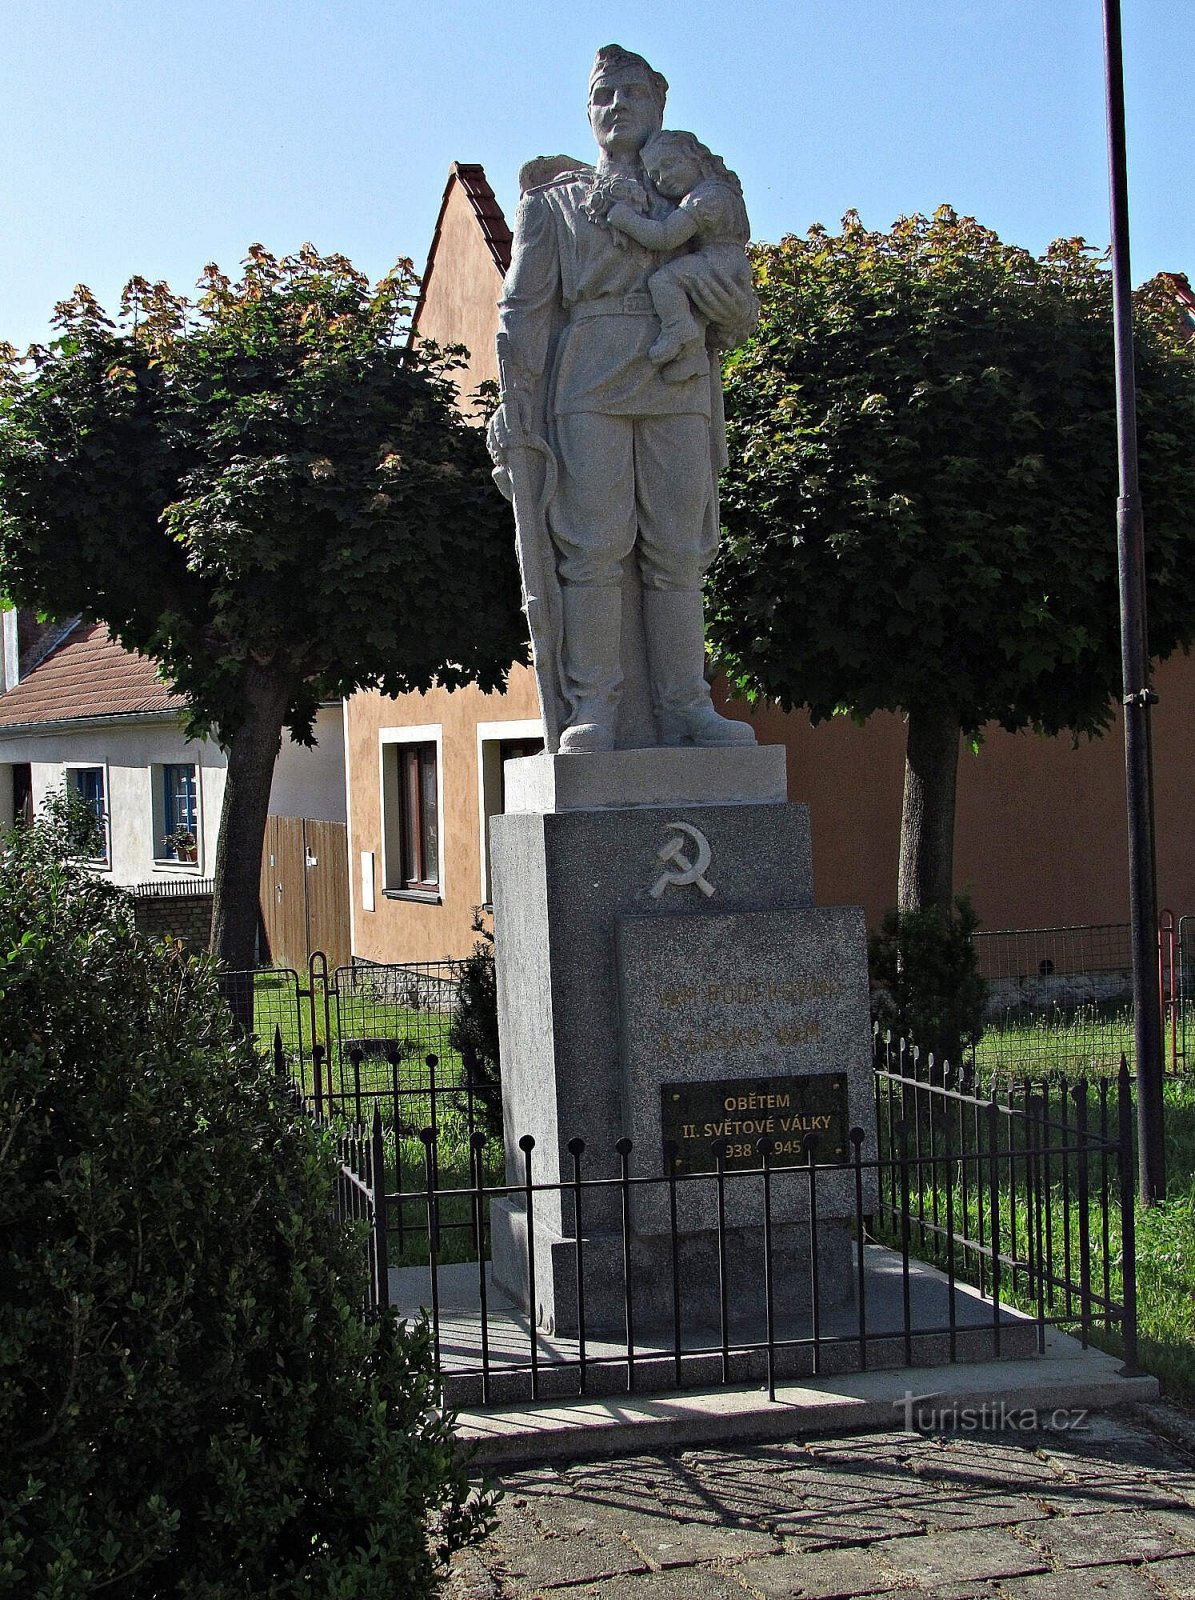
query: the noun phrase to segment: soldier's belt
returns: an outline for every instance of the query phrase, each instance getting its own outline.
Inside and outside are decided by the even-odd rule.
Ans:
[[[575,302],[570,310],[570,321],[579,321],[594,317],[617,315],[645,316],[654,314],[654,307],[650,294],[644,292],[615,296],[608,296]]]

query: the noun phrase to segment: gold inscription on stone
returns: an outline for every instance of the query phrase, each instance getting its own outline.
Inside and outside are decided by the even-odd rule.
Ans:
[[[667,1154],[671,1148],[678,1173],[709,1171],[715,1168],[720,1150],[726,1168],[757,1165],[762,1160],[756,1144],[763,1138],[771,1142],[770,1157],[774,1165],[790,1165],[807,1160],[806,1138],[812,1134],[815,1161],[840,1161],[845,1157],[848,1120],[847,1078],[843,1072],[750,1080],[662,1084],[662,1132]]]

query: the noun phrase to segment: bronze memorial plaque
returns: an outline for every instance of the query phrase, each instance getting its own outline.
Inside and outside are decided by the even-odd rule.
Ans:
[[[715,1143],[725,1141],[725,1170],[736,1170],[760,1165],[757,1143],[763,1137],[773,1141],[772,1166],[789,1166],[805,1164],[804,1140],[808,1134],[815,1134],[814,1162],[844,1161],[849,1153],[848,1077],[844,1071],[795,1076],[666,1083],[661,1086],[662,1107],[661,1128],[666,1163],[669,1143],[675,1144],[677,1174],[716,1171]]]

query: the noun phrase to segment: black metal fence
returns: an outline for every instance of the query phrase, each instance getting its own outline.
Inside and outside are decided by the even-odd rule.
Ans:
[[[711,1144],[708,1170],[680,1172],[667,1149],[644,1161],[629,1140],[571,1140],[561,1149],[540,1148],[528,1135],[518,1141],[503,1173],[495,1139],[461,1115],[454,1091],[428,1076],[417,1092],[379,1086],[360,1099],[322,1098],[321,1114],[335,1112],[344,1216],[362,1219],[372,1307],[429,1317],[446,1400],[456,1405],[764,1380],[773,1398],[778,1382],[813,1374],[983,1358],[1040,1350],[1051,1324],[1121,1347],[1128,1371],[1136,1366],[1132,1089],[1127,1066],[1100,1084],[1019,1081],[986,1098],[965,1072],[937,1071],[906,1047],[877,1039],[873,1127],[851,1129],[846,1155],[825,1160],[812,1133],[791,1165],[769,1138],[757,1141],[753,1165],[729,1167],[725,1142]],[[359,1107],[368,1125],[348,1125],[339,1114]],[[416,1092],[427,1116],[414,1136]],[[279,1037],[279,1070],[290,1070]]]
[[[445,1054],[465,961],[451,960],[381,964],[360,962],[331,970],[322,952],[315,952],[305,973],[284,967],[229,973],[225,980],[231,992],[252,999],[255,1031],[270,1039],[276,1027],[280,1030],[290,1058],[308,1064],[315,1046],[322,1045],[326,1058],[338,1059],[356,1049],[367,1055],[381,1055],[391,1045],[408,1055]]]

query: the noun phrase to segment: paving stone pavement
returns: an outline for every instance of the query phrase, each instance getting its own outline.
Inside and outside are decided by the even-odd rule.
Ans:
[[[504,1491],[496,1529],[484,1545],[456,1557],[445,1600],[852,1600],[906,1600],[921,1595],[937,1600],[1195,1600],[1195,1427],[1171,1407],[1150,1406],[1086,1418],[1080,1428],[1029,1432],[877,1433],[678,1452],[503,1469],[495,1480]]]

